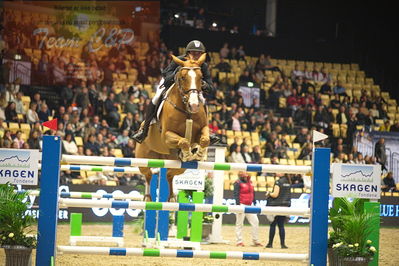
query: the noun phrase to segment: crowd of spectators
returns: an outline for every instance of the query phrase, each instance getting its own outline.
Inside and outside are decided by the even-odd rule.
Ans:
[[[142,85],[149,84],[153,90],[159,81],[161,71],[170,61],[170,51],[164,43],[152,42],[143,57],[140,57],[134,44],[110,49],[101,56],[84,48],[81,53],[72,55],[61,49],[54,49],[50,52],[42,48],[40,61],[33,65],[33,81],[44,86],[51,86],[58,92],[62,100],[57,109],[51,110],[40,93],[35,93],[30,97],[28,109],[24,102],[25,90],[18,79],[9,83],[10,68],[8,63],[2,65],[1,72],[0,111],[0,147],[11,148],[40,149],[42,134],[59,135],[63,140],[63,152],[67,154],[84,155],[117,156],[116,152],[120,151],[124,157],[134,157],[135,142],[129,137],[139,128],[150,94]],[[226,42],[219,51],[219,62],[210,66],[221,72],[229,72],[233,69],[228,60],[246,61],[237,82],[232,85],[213,77],[218,90],[215,95],[208,95],[207,103],[215,108],[211,115],[210,130],[219,135],[226,144],[226,130],[259,132],[261,143],[253,146],[250,140],[237,138],[229,148],[228,159],[233,162],[252,163],[261,163],[262,157],[271,158],[271,163],[278,163],[279,159],[288,159],[293,151],[297,160],[311,160],[312,152],[311,130],[315,129],[332,137],[321,145],[332,146],[334,162],[377,164],[375,157],[364,156],[354,148],[352,139],[359,126],[364,130],[371,130],[377,123],[377,119],[385,122],[379,129],[389,131],[399,131],[399,123],[390,126],[387,111],[387,102],[373,91],[362,90],[361,97],[350,97],[346,94],[345,87],[340,81],[332,80],[331,75],[324,69],[302,69],[297,65],[290,73],[286,73],[273,63],[270,55],[260,54],[256,61],[247,59],[244,47],[231,47]],[[2,33],[2,54],[5,59],[9,54],[24,53],[20,47],[27,47],[37,40],[26,38],[23,31],[9,31],[12,36]],[[261,93],[259,98],[260,104],[247,106],[239,89],[240,84],[261,84],[267,82],[272,75],[274,79],[266,93]],[[97,174],[87,178],[92,182],[116,181],[121,184],[128,183],[138,177]],[[21,129],[14,132],[3,127],[2,121],[29,124],[31,128],[26,137]],[[52,118],[58,118],[58,131],[42,130],[41,123]],[[115,85],[121,76],[133,74],[134,83],[122,85],[118,90]],[[23,26],[12,20],[13,16],[9,16],[5,26],[17,29]],[[64,180],[82,177],[77,173],[64,173]],[[334,125],[345,125],[345,130],[336,135]],[[326,104],[322,95],[328,95],[331,100]],[[81,145],[77,145],[76,138],[82,139]],[[281,99],[285,99],[285,105],[281,105]],[[298,176],[297,183],[303,183]]]

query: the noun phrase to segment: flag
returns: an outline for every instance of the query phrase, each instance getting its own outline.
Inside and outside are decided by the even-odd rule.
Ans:
[[[57,130],[58,126],[57,119],[56,117],[55,119],[48,121],[42,123],[42,125],[53,130]]]
[[[313,130],[313,143],[323,140],[329,137],[328,136],[328,135],[322,133],[317,131]]]

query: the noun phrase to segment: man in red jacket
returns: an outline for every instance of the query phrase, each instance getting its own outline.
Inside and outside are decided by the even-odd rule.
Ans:
[[[251,206],[255,201],[254,188],[250,179],[251,177],[246,172],[240,171],[238,175],[239,175],[239,179],[234,183],[234,197],[236,201],[236,205]],[[257,214],[251,213],[236,213],[236,232],[237,246],[244,246],[242,236],[242,230],[244,222],[245,216],[251,225],[252,229],[251,233],[252,235],[253,246],[262,246],[258,239],[259,222]]]

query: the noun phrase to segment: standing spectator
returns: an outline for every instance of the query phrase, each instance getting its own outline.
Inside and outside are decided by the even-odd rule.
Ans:
[[[374,155],[376,158],[378,163],[382,165],[381,166],[382,172],[387,171],[389,170],[386,167],[387,159],[385,143],[385,139],[381,137],[375,145]]]
[[[251,176],[241,170],[238,174],[239,178],[234,184],[234,198],[236,202],[236,205],[247,206],[251,206],[255,201],[255,197],[254,188],[251,181]],[[243,247],[244,245],[242,235],[242,230],[245,217],[251,225],[252,229],[252,236],[253,246],[262,246],[259,242],[258,238],[259,222],[257,214],[251,213],[237,213],[236,216],[236,245]]]
[[[291,207],[291,183],[289,175],[283,175],[280,179],[276,180],[272,192],[267,191],[266,195],[267,201],[267,206],[280,206]],[[276,225],[278,225],[279,230],[280,242],[282,250],[289,248],[285,244],[285,231],[284,224],[287,216],[275,216],[270,226],[269,236],[269,240],[266,248],[273,248],[273,243],[275,232]]]
[[[235,131],[241,131],[241,123],[239,119],[240,115],[238,112],[235,112],[233,115],[231,123],[231,129]]]
[[[223,58],[227,58],[230,50],[229,51],[228,44],[229,43],[224,43],[223,47],[220,50],[220,57]]]
[[[383,192],[398,192],[398,189],[397,191],[395,181],[393,177],[393,173],[392,172],[388,172],[385,178],[383,178],[381,188]]]

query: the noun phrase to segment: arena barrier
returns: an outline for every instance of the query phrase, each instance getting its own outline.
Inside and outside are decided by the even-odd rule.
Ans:
[[[144,196],[137,196],[129,194],[121,193],[117,193],[113,194],[109,193],[105,193],[85,192],[60,192],[59,195],[60,198],[68,198],[89,199],[107,199],[124,200],[128,200],[126,199],[137,201],[142,201],[144,198]],[[36,196],[40,196],[40,191],[38,190],[28,190],[29,195]],[[25,190],[21,190],[17,192],[22,192]]]
[[[169,160],[136,159],[107,157],[89,157],[64,155],[62,159],[63,163],[100,164],[116,166],[134,166],[160,168],[176,168],[233,171],[265,172],[274,173],[294,173],[305,174],[312,173],[312,195],[311,206],[310,210],[298,210],[303,214],[310,214],[311,220],[310,229],[309,254],[265,253],[239,252],[223,252],[176,250],[96,247],[68,247],[60,246],[58,250],[65,253],[72,252],[91,254],[98,254],[98,252],[115,255],[124,254],[145,256],[151,254],[155,256],[163,254],[167,256],[213,258],[218,258],[218,253],[225,258],[246,259],[301,260],[308,260],[309,265],[326,265],[327,249],[328,211],[330,152],[330,148],[315,148],[313,155],[312,167],[306,166],[296,166],[253,164],[194,162],[184,162]],[[59,178],[61,168],[61,138],[54,136],[43,136],[43,145],[40,205],[40,213],[38,225],[38,242],[36,260],[36,265],[50,265],[56,254],[56,238],[57,216],[59,203],[71,206],[84,205],[90,208],[98,204],[118,208],[125,208],[131,206],[135,208],[151,208],[155,210],[162,208],[167,208],[171,210],[229,212],[242,212],[272,214],[273,210],[280,214],[294,214],[295,210],[291,208],[289,213],[284,209],[289,207],[261,207],[235,208],[241,206],[231,206],[204,204],[191,204],[140,202],[109,201],[101,200],[96,201],[76,199],[60,199],[58,194]]]

